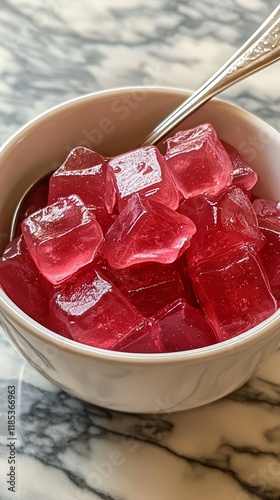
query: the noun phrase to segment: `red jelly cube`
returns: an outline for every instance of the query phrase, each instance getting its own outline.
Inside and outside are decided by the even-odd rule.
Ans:
[[[49,186],[49,193],[48,204],[52,204],[62,197],[66,197],[75,194],[79,196],[86,205],[104,206],[104,202],[103,198],[105,187],[106,175],[104,158],[100,154],[83,147],[77,147],[72,150],[63,164],[53,174],[50,179]]]
[[[280,222],[280,202],[278,201],[269,200],[256,198],[253,202],[252,205],[255,212],[259,221],[265,221],[268,228],[269,226],[272,230],[276,227],[279,228]]]
[[[259,226],[266,239],[266,243],[260,253],[261,258],[271,286],[274,295],[279,301],[280,297],[280,202],[257,199],[253,203],[253,207],[257,215]]]
[[[98,207],[88,206],[87,205],[88,210],[93,214],[100,226],[104,235],[106,234],[108,230],[114,222],[117,216],[117,215],[113,214],[109,214],[106,209]]]
[[[79,197],[74,194],[66,198],[60,198],[59,201],[31,215],[22,222],[22,229],[29,252],[40,271],[50,282],[55,284],[60,282],[67,278],[81,267],[92,261],[103,238],[103,233],[93,214],[88,210]]]
[[[214,328],[218,338],[222,341],[246,331],[258,324],[274,313],[276,309],[276,302],[272,294],[267,277],[255,253],[248,246],[233,250],[227,254],[207,261],[199,265],[196,269],[192,268],[190,270],[192,281],[197,295],[203,307],[206,317]]]
[[[178,257],[190,244],[190,240],[195,231],[195,226],[191,220],[184,216],[166,207],[143,196],[135,194],[128,201],[126,206],[109,230],[106,235],[104,249],[104,256],[108,261],[110,266],[115,269],[122,269],[139,263],[152,261],[167,264],[174,262]]]
[[[203,194],[215,195],[225,188],[231,182],[232,164],[228,155],[220,141],[212,125],[206,123],[189,130],[177,132],[174,137],[166,139],[167,149],[165,157],[168,166],[179,190],[186,199]]]
[[[154,201],[159,202],[173,209],[177,209],[179,202],[179,195],[163,157],[155,146],[150,147],[142,148],[120,155],[112,159],[108,163],[108,181],[114,183],[117,199],[117,204],[120,211],[125,207],[127,201],[135,192],[149,197]],[[110,212],[113,207],[110,202],[112,195],[110,194],[107,205]]]
[[[112,283],[102,276],[98,269],[94,267],[94,264],[90,264],[60,286],[58,290],[54,295],[50,304],[50,310],[53,327],[59,334],[71,336],[76,341],[89,345],[106,349],[113,349],[115,345],[136,329],[141,327],[144,321],[140,314],[127,300]]]
[[[48,204],[54,203],[61,197],[66,197],[76,193],[86,205],[96,208],[96,217],[99,224],[107,230],[108,226],[107,222],[109,217],[104,200],[105,196],[105,189],[107,192],[107,196],[111,196],[111,204],[114,204],[115,197],[113,185],[109,187],[110,179],[106,179],[106,164],[104,159],[100,154],[83,147],[77,147],[72,150],[63,164],[51,177],[49,185],[49,191]]]
[[[187,252],[187,261],[191,264],[204,261],[214,256],[226,253],[232,249],[247,244],[251,246],[257,251],[263,247],[265,240],[259,228],[256,215],[248,198],[240,188],[231,187],[214,199],[210,200],[203,196],[198,197],[183,201],[179,208],[179,211],[192,219],[196,226],[197,230],[195,235],[193,236],[191,245]]]
[[[168,305],[155,316],[154,320],[159,329],[159,338],[163,346],[164,352],[171,352],[188,350],[203,347],[217,343],[217,339],[213,330],[210,325],[198,310],[189,305],[186,300],[181,298],[173,303]]]
[[[148,322],[139,328],[131,334],[125,337],[124,340],[115,345],[114,350],[125,352],[136,353],[155,353],[164,352],[164,348],[160,340],[158,331],[158,327],[151,322]]]
[[[110,267],[105,261],[102,265],[103,272],[118,288],[126,297],[143,315],[147,317],[151,316],[168,304],[180,297],[186,297],[186,293],[182,279],[179,272],[177,262],[170,264],[161,264],[154,262],[143,263],[125,269],[115,270]]]
[[[189,275],[187,260],[186,256],[188,251],[188,248],[176,262],[178,270],[180,274],[184,287],[185,294],[181,294],[181,297],[184,297],[188,303],[192,306],[196,308],[199,308],[199,304],[192,285]],[[171,303],[171,301],[168,302]]]
[[[29,253],[22,235],[9,243],[0,261],[0,283],[3,288],[12,301],[28,315],[35,320],[39,322],[44,326],[49,327],[49,302],[48,298],[51,287],[50,283],[41,275]]]
[[[232,177],[232,183],[236,186],[241,188],[246,194],[254,187],[258,180],[258,176],[256,172],[249,166],[241,154],[233,146],[229,144],[224,141],[221,141],[223,145],[229,156],[233,166]]]

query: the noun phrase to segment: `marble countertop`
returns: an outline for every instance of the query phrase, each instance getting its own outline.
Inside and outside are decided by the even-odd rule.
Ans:
[[[177,414],[143,416],[119,414],[84,403],[59,390],[28,365],[0,331],[0,500],[93,500],[97,499],[112,500],[276,500],[280,498],[280,352],[276,353],[245,386],[222,400],[202,408]],[[196,3],[189,0],[100,0],[1,0],[0,17],[0,97],[1,103],[0,128],[1,144],[24,123],[54,105],[73,97],[101,89],[132,85],[153,85],[181,87],[195,89],[221,65],[246,39],[279,3],[273,0],[202,0]],[[279,65],[275,65],[224,92],[223,97],[255,113],[280,131],[280,100]],[[7,394],[10,386],[15,391],[17,419],[15,452],[16,456],[16,492],[8,491],[8,459],[14,456],[12,448],[7,446]]]

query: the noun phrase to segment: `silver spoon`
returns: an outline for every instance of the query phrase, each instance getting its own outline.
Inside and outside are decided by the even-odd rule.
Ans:
[[[225,64],[193,94],[168,116],[142,141],[139,147],[151,145],[157,142],[171,131],[193,112],[216,95],[231,86],[235,83],[254,73],[275,62],[280,59],[280,4],[259,28]],[[30,191],[48,176],[45,175],[37,180],[28,188],[19,201],[13,216],[10,234],[10,239],[14,238],[19,216],[21,213],[23,205]]]

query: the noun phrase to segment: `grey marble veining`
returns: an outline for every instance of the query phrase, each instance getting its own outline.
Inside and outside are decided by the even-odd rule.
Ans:
[[[111,412],[79,401],[59,390],[43,378],[21,358],[1,332],[0,341],[0,500],[93,500],[97,499],[116,500],[278,500],[280,496],[280,354],[276,354],[248,384],[226,398],[203,408],[171,415],[128,415]],[[195,89],[219,67],[246,39],[279,2],[272,0],[203,0],[197,3],[186,0],[105,0],[98,2],[85,0],[2,0],[0,8],[0,110],[0,143],[4,141],[22,125],[50,107],[70,98],[101,89],[131,85],[159,85]],[[279,65],[274,65],[224,93],[224,97],[255,113],[280,131],[280,100]],[[17,400],[17,489],[15,494],[7,490],[7,410],[5,404],[8,385],[15,385]]]
[[[193,7],[191,2],[162,0],[132,2],[108,0],[94,4],[88,0],[53,0],[43,1],[2,0],[0,13],[1,31],[1,46],[0,51],[2,75],[0,86],[1,112],[2,118],[0,132],[1,142],[25,122],[51,106],[73,97],[100,89],[131,85],[151,84],[173,86],[195,89],[222,64],[270,12],[278,3],[274,1],[267,2],[205,1],[199,2]],[[230,90],[225,94],[231,99],[270,121],[274,125],[280,124],[275,117],[279,114],[279,85],[277,79],[277,68],[273,67]]]
[[[129,415],[111,412],[79,401],[53,387],[23,362],[21,376],[8,382],[16,384],[18,401],[17,452],[17,463],[19,479],[17,499],[55,499],[70,500],[103,498],[108,499],[180,499],[195,498],[245,500],[258,498],[266,500],[279,499],[280,477],[280,375],[278,366],[280,358],[279,352],[251,381],[238,391],[222,400],[202,408],[177,414]],[[0,471],[5,469],[5,449],[0,452]],[[1,395],[5,393],[8,379],[2,379],[0,386]],[[5,421],[4,408],[0,408],[0,423]],[[2,498],[11,498],[5,494]]]

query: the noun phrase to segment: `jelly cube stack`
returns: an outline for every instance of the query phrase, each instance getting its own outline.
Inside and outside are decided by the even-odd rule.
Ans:
[[[134,353],[164,353],[204,348],[229,339],[247,331],[273,314],[280,300],[280,202],[253,198],[251,191],[258,179],[257,175],[233,146],[219,139],[212,125],[205,123],[192,129],[179,132],[167,140],[165,156],[154,146],[136,149],[107,161],[98,153],[82,147],[74,148],[61,166],[51,177],[49,184],[42,185],[29,197],[21,215],[22,223],[15,239],[9,243],[0,261],[0,283],[10,298],[26,314],[42,325],[73,341],[97,348]]]

